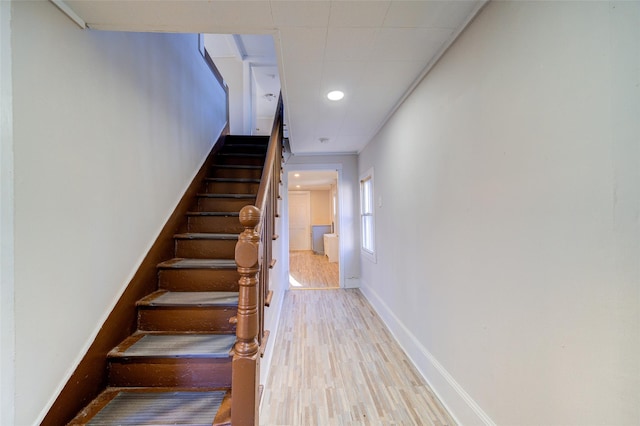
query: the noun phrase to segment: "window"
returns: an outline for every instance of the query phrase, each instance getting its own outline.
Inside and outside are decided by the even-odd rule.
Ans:
[[[374,204],[373,175],[373,171],[369,170],[360,180],[360,195],[361,235],[361,245],[363,253],[375,261],[374,255],[375,251],[374,237],[375,233],[374,220]]]

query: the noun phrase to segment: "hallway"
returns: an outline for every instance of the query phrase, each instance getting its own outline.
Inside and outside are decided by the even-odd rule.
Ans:
[[[455,424],[416,370],[358,289],[336,290],[288,291],[285,295],[277,338],[273,344],[274,351],[269,379],[265,387],[261,409],[261,424],[265,426],[322,425],[451,425]]]
[[[339,288],[339,268],[338,263],[329,262],[327,256],[316,254],[309,250],[301,251],[289,251],[290,267],[290,288],[295,289],[314,289]]]

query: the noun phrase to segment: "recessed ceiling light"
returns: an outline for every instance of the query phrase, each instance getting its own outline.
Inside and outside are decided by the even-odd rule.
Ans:
[[[327,97],[329,100],[336,101],[340,100],[344,98],[344,94],[342,91],[336,90],[334,91],[332,91],[327,94]]]
[[[296,185],[296,188],[300,188],[301,186],[300,185]]]
[[[295,173],[294,176],[294,177],[298,177],[301,175],[299,173]]]

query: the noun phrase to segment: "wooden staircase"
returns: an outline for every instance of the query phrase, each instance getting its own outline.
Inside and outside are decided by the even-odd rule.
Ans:
[[[137,301],[137,330],[107,355],[108,387],[71,421],[69,425],[166,425],[170,424],[209,425],[231,424],[231,405],[232,369],[238,308],[239,274],[234,255],[239,235],[245,229],[238,220],[241,207],[255,204],[270,137],[227,136],[221,149],[215,155],[213,163],[194,201],[192,210],[186,213],[182,226],[174,236],[175,248],[174,257],[157,265],[157,290]]]

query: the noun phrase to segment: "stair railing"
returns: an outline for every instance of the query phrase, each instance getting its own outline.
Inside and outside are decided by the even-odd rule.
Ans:
[[[258,425],[260,394],[260,358],[269,333],[264,331],[264,307],[270,303],[271,293],[269,289],[269,272],[275,262],[272,256],[272,243],[277,237],[275,233],[275,219],[278,215],[277,211],[281,179],[283,106],[281,96],[278,103],[255,206],[245,206],[240,212],[240,221],[244,228],[239,237],[235,252],[235,260],[240,274],[238,307],[236,319],[236,337],[232,366],[231,422],[233,426]]]

